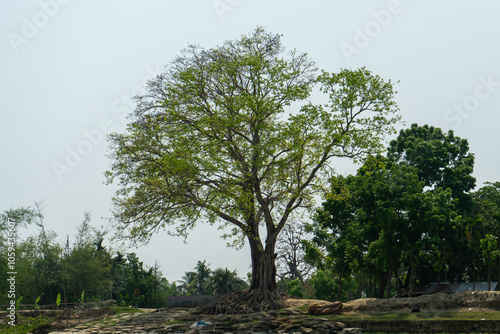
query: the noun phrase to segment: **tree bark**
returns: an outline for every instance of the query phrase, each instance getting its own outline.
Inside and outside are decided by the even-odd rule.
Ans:
[[[489,255],[488,258],[488,291],[491,291],[491,280],[492,264],[491,258]]]
[[[252,278],[249,290],[254,291],[269,292],[273,293],[277,292],[276,275],[276,266],[275,262],[276,258],[275,249],[276,240],[267,240],[264,250],[261,242],[249,236],[248,238],[251,250],[252,266]]]
[[[370,268],[369,277],[369,286],[368,293],[367,297],[370,298],[372,297],[372,273]]]
[[[376,296],[377,294],[377,298],[382,299],[384,298],[386,282],[387,273],[385,272],[380,272],[379,281],[379,286]]]
[[[339,278],[339,284],[338,297],[338,301],[341,301],[342,299],[342,273],[340,273]]]
[[[409,292],[408,296],[411,298],[413,296],[414,286],[414,279],[415,273],[413,261],[413,250],[410,254],[410,267],[409,288]]]
[[[389,270],[386,281],[386,298],[389,299],[390,297],[390,289],[392,274],[393,269],[392,269],[390,270]]]

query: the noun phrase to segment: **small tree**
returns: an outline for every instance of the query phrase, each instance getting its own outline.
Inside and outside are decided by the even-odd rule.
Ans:
[[[289,281],[298,279],[303,284],[305,280],[309,275],[313,268],[313,266],[307,263],[304,258],[305,257],[305,253],[302,247],[302,242],[307,239],[304,225],[299,223],[286,225],[278,238],[277,247],[277,275],[280,279]]]
[[[488,267],[488,291],[491,291],[491,275],[492,269],[494,262],[500,255],[500,251],[497,246],[497,237],[490,234],[487,234],[480,242],[480,246],[484,257],[486,260]]]

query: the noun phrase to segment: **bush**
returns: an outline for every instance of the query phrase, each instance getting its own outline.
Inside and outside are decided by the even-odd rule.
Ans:
[[[287,294],[298,297],[303,297],[303,289],[301,281],[298,278],[287,283]]]

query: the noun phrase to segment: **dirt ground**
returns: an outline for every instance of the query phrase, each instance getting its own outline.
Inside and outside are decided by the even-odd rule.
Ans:
[[[467,292],[455,294],[449,294],[441,293],[411,298],[397,298],[385,299],[367,298],[350,301],[343,305],[343,313],[349,314],[364,313],[409,313],[414,309],[418,309],[422,312],[488,312],[500,310],[500,292],[479,292]],[[325,305],[331,303],[323,300],[305,299],[288,299],[285,307],[293,309],[306,305]]]

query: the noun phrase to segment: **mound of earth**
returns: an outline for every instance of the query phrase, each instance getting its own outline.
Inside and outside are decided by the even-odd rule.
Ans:
[[[319,305],[320,306],[331,304],[333,302],[323,301],[325,300],[307,299],[303,299],[287,298],[284,303],[286,309],[297,309],[303,306]]]
[[[433,313],[440,312],[472,312],[495,311],[500,310],[500,292],[476,292],[468,292],[452,294],[439,293],[410,298],[395,298],[387,299],[367,298],[350,301],[343,304],[342,313],[352,314],[361,313],[409,313],[413,310],[417,309],[421,312],[429,312]],[[331,304],[331,302],[321,300],[307,299],[296,299],[290,298],[285,301],[286,308],[295,309],[305,306],[317,305],[321,306]]]

